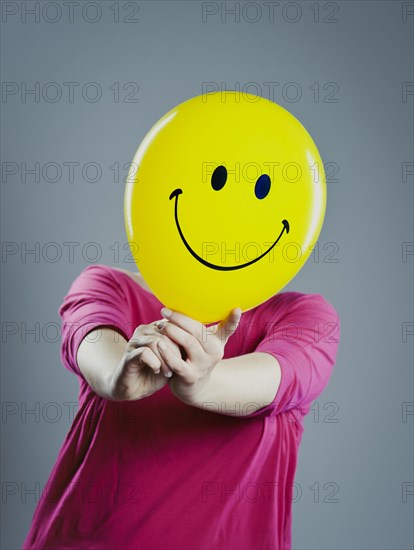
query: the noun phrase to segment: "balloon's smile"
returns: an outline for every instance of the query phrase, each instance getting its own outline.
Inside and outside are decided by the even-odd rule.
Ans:
[[[181,229],[178,218],[178,196],[183,193],[182,189],[177,188],[170,194],[169,198],[170,200],[175,197],[175,220],[178,231],[182,240],[188,251],[192,254],[194,258],[207,267],[218,270],[225,271],[240,269],[248,266],[258,261],[268,254],[278,242],[282,236],[284,232],[289,233],[290,228],[289,223],[286,219],[282,220],[283,228],[274,243],[262,254],[256,258],[248,262],[241,265],[229,266],[220,266],[209,262],[205,260],[192,250],[192,249],[186,240]]]

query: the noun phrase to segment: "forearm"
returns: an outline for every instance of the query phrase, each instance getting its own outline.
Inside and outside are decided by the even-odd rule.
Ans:
[[[109,327],[100,327],[88,333],[83,339],[78,348],[77,355],[77,363],[79,368],[85,377],[88,383],[95,392],[102,397],[109,398],[111,390],[111,379],[125,352],[127,341],[120,333]]]
[[[280,365],[272,355],[262,352],[254,352],[242,356],[221,360],[211,372],[207,381],[189,404],[195,407],[231,416],[244,416],[252,413],[273,401],[280,385],[281,375]]]

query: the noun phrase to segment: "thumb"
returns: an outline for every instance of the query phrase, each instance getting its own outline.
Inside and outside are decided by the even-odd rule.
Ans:
[[[241,317],[242,313],[241,309],[238,307],[232,309],[226,318],[224,319],[216,326],[217,328],[215,332],[218,338],[224,343],[226,343],[230,337],[236,330],[239,324]]]

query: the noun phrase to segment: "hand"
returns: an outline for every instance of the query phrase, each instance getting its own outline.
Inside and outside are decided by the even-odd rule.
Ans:
[[[209,327],[179,312],[171,312],[164,307],[160,312],[169,319],[159,329],[162,334],[167,335],[169,339],[179,345],[185,357],[172,353],[170,347],[163,341],[158,342],[158,348],[162,358],[174,374],[168,381],[171,390],[179,399],[188,404],[194,403],[198,395],[206,384],[212,371],[219,361],[223,358],[225,346],[229,338],[235,331],[241,318],[241,308],[234,308],[224,320],[214,325]]]
[[[168,351],[169,357],[181,358],[181,352],[179,346],[164,335],[155,327],[159,321],[146,325],[139,325],[135,330],[131,338],[127,343],[125,352],[109,383],[111,398],[115,400],[134,400],[149,396],[159,390],[166,384],[168,376],[173,375],[158,349],[157,344],[162,342]]]

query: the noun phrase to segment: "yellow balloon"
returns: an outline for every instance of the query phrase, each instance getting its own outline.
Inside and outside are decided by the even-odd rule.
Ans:
[[[326,188],[323,164],[314,142],[302,124],[289,112],[275,103],[257,95],[227,91],[201,95],[183,102],[166,113],[148,132],[135,154],[127,179],[124,204],[125,227],[132,254],[140,272],[155,295],[164,305],[206,324],[223,320],[235,306],[245,311],[260,305],[282,289],[304,265],[320,233],[326,208]]]

